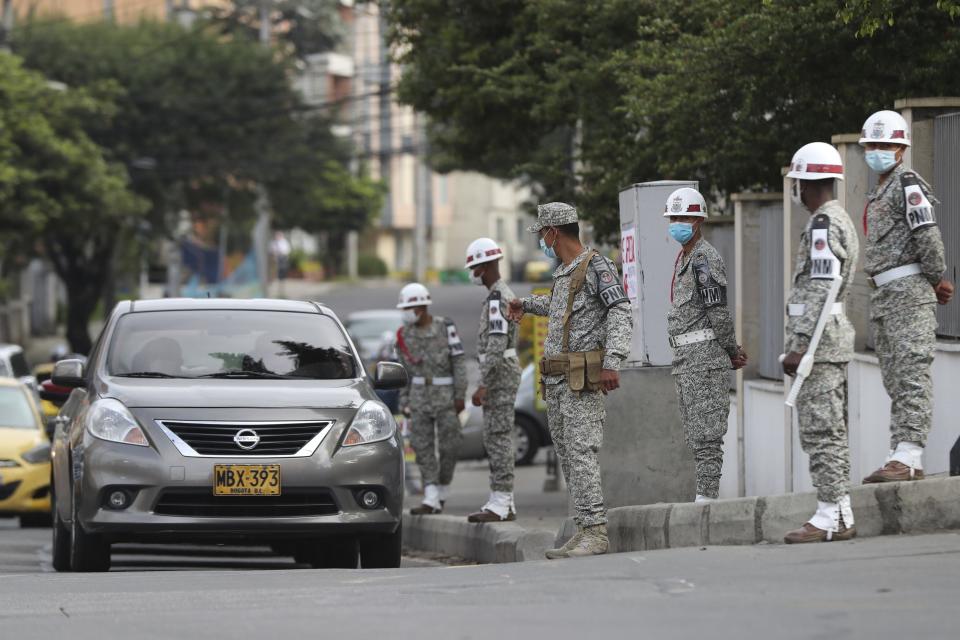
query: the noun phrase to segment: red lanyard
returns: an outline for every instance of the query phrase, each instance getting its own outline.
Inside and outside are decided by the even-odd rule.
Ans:
[[[680,252],[679,252],[674,265],[670,288],[670,297],[671,305],[673,302],[674,288],[676,276],[677,267],[683,254],[683,249],[681,248]]]

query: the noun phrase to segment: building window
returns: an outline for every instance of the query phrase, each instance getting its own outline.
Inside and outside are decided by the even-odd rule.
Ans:
[[[504,242],[505,238],[505,222],[503,217],[497,217],[496,222],[496,242],[500,243]]]

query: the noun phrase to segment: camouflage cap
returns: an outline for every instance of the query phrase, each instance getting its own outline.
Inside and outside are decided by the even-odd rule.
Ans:
[[[571,205],[560,202],[552,202],[538,206],[538,220],[530,227],[527,228],[528,232],[535,233],[546,227],[555,227],[578,222],[578,216],[575,208]]]

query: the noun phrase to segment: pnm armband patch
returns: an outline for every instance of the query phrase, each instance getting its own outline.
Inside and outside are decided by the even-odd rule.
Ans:
[[[810,233],[811,233],[810,246],[810,279],[834,279],[840,272],[840,261],[832,251],[829,242],[830,218],[824,214],[819,214],[812,219]]]
[[[701,257],[696,259],[693,264],[694,274],[696,281],[696,289],[705,307],[709,307],[726,304],[726,287],[717,282],[711,272],[709,263],[705,258]]]
[[[451,356],[459,356],[465,353],[463,346],[458,334],[456,327],[453,322],[449,320],[445,320],[446,329],[447,331],[448,345]]]
[[[906,220],[911,230],[936,224],[932,205],[923,191],[915,174],[908,172],[901,175],[901,184],[904,190],[905,212]]]
[[[598,291],[598,295],[607,308],[629,301],[625,292],[615,267],[601,256],[597,255],[592,260],[592,264],[597,275]]]
[[[500,291],[493,291],[488,298],[488,330],[489,334],[506,334],[508,327],[507,321],[504,316],[501,301],[501,295]]]

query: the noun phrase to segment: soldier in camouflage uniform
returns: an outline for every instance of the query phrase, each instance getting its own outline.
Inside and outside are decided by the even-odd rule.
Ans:
[[[946,266],[943,242],[933,212],[934,197],[929,186],[919,175],[902,165],[903,154],[910,141],[907,123],[897,112],[880,111],[867,118],[859,143],[865,147],[865,158],[871,169],[881,175],[877,187],[869,194],[863,221],[866,233],[865,270],[874,289],[871,295],[871,322],[884,385],[891,400],[891,453],[884,466],[865,478],[864,483],[922,479],[922,456],[932,421],[932,392],[931,371],[936,335],[935,303],[946,304],[953,295],[953,284],[943,277]]]
[[[471,279],[474,284],[486,286],[489,292],[481,307],[480,322],[478,332],[478,354],[481,376],[481,385],[473,395],[472,402],[475,406],[482,406],[484,423],[483,441],[490,465],[490,497],[480,510],[469,515],[468,521],[477,523],[516,520],[513,489],[516,452],[513,438],[514,424],[514,406],[521,375],[517,352],[518,325],[506,318],[507,304],[517,298],[501,278],[499,264],[503,254],[499,246],[490,238],[479,238],[470,244],[467,250],[465,267],[471,271]]]
[[[544,347],[544,358],[540,364],[548,410],[548,421],[554,445],[575,509],[574,519],[578,526],[578,533],[561,548],[549,550],[546,555],[550,559],[607,553],[608,545],[606,526],[607,519],[601,488],[598,454],[602,441],[605,412],[603,395],[619,387],[619,366],[629,352],[632,330],[631,309],[615,265],[609,260],[580,244],[577,210],[565,203],[549,203],[538,207],[538,221],[528,230],[539,234],[541,248],[549,258],[560,258],[562,264],[553,272],[554,288],[550,296],[534,296],[510,302],[510,317],[518,322],[524,312],[550,317]]]
[[[725,266],[720,254],[702,237],[701,226],[707,215],[705,200],[695,189],[682,188],[673,192],[667,200],[664,216],[670,218],[670,235],[683,246],[676,259],[671,290],[672,308],[668,315],[668,331],[674,352],[673,371],[686,442],[694,454],[696,469],[696,502],[718,499],[723,457],[722,444],[727,428],[730,402],[728,370],[745,366],[747,357],[736,341],[733,320],[727,306]]]
[[[441,513],[456,464],[461,433],[458,413],[463,410],[467,381],[463,347],[452,320],[430,316],[427,308],[433,303],[426,288],[418,283],[411,283],[401,290],[398,308],[404,311],[404,326],[397,331],[396,350],[401,362],[407,370],[410,382],[400,393],[399,404],[404,414],[411,417],[411,440],[424,487],[424,496],[421,506],[411,509],[412,515],[427,515]]]
[[[847,364],[853,355],[855,330],[843,312],[843,302],[851,284],[859,253],[859,240],[852,220],[834,197],[834,180],[844,178],[840,153],[829,144],[819,142],[805,145],[794,156],[787,177],[793,179],[792,197],[795,204],[813,213],[801,237],[792,279],[793,286],[787,303],[786,341],[783,371],[794,376],[803,356],[811,348],[811,339],[820,318],[826,319],[821,337],[813,352],[813,366],[805,380],[796,401],[801,445],[809,457],[810,472],[818,497],[817,511],[803,526],[786,534],[785,543],[821,542],[850,539],[856,535],[849,493],[850,459],[847,424]],[[830,307],[826,308],[832,283],[838,275],[842,277],[841,287]]]

